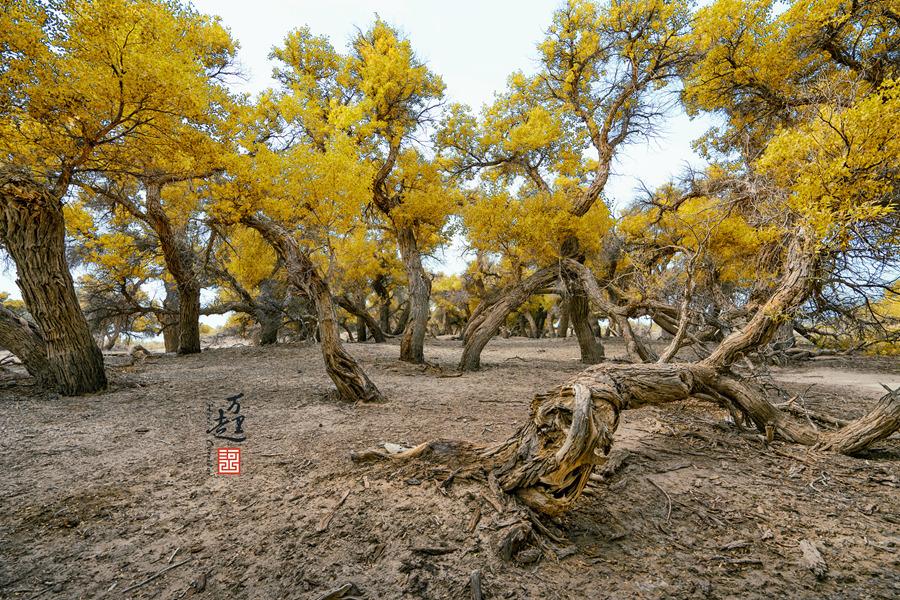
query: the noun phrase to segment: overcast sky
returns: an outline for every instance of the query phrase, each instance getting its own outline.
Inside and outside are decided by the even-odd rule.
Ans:
[[[467,103],[477,111],[482,104],[490,102],[495,91],[503,91],[508,74],[521,70],[529,74],[536,70],[536,47],[560,2],[553,0],[454,0],[443,2],[424,0],[290,0],[194,0],[193,4],[198,11],[219,16],[240,44],[239,59],[250,81],[235,86],[235,91],[255,94],[271,85],[271,66],[267,57],[272,47],[281,44],[290,30],[308,25],[314,35],[326,35],[337,50],[343,52],[357,29],[366,29],[377,15],[407,34],[415,51],[431,70],[442,77],[447,87],[447,101]],[[690,122],[685,115],[675,114],[662,125],[659,138],[648,144],[639,143],[628,147],[614,162],[614,175],[604,193],[617,206],[623,206],[632,198],[640,180],[652,188],[684,170],[686,164],[700,164],[689,143],[707,128],[706,124]],[[461,263],[456,249],[445,252],[446,269],[452,271],[459,270]],[[10,275],[0,277],[0,290],[21,297]]]

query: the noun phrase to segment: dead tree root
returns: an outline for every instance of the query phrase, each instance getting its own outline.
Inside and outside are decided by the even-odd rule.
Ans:
[[[769,432],[788,442],[813,446],[818,450],[855,454],[900,429],[900,390],[888,392],[869,414],[834,432],[820,432],[775,407],[756,390],[729,373],[721,373],[710,367],[696,364],[657,364],[625,365],[604,364],[591,367],[564,384],[533,398],[529,419],[512,437],[496,445],[482,446],[455,440],[437,440],[397,454],[371,450],[351,455],[355,462],[378,460],[405,461],[425,458],[461,469],[481,466],[496,495],[507,494],[522,522],[507,532],[497,547],[502,556],[515,559],[525,550],[541,543],[537,533],[546,534],[533,512],[552,517],[567,512],[580,496],[595,467],[606,463],[621,411],[685,400],[690,397],[719,402],[757,427],[761,433]]]

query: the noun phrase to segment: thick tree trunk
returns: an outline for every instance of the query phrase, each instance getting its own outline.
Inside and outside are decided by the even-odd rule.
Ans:
[[[193,280],[183,285],[179,285],[179,332],[178,354],[191,354],[201,352],[199,324],[201,289],[198,282]]]
[[[287,231],[281,226],[273,222],[259,218],[247,216],[241,220],[244,224],[258,231],[276,250],[284,261],[287,274],[290,282],[313,300],[317,310],[318,330],[327,373],[335,384],[341,399],[350,402],[376,402],[385,400],[380,392],[357,363],[343,348],[335,309],[326,283],[321,279],[315,266]]]
[[[542,268],[513,288],[502,298],[485,311],[483,319],[466,340],[462,356],[458,367],[460,371],[466,371],[477,370],[480,366],[480,354],[491,338],[496,335],[510,313],[517,309],[540,289],[557,278],[558,270],[556,266]]]
[[[424,342],[430,311],[431,282],[422,266],[420,253],[413,230],[408,227],[396,227],[396,236],[408,284],[409,294],[409,319],[403,332],[401,340],[401,351],[400,360],[416,364],[424,364]]]
[[[593,317],[588,298],[580,294],[571,296],[569,304],[572,323],[578,340],[581,353],[581,362],[585,364],[596,364],[602,362],[605,358],[604,348],[596,337],[594,329],[589,322]]]
[[[0,241],[16,264],[19,285],[24,301],[38,328],[46,348],[46,358],[52,378],[41,378],[45,385],[53,386],[60,394],[74,396],[103,390],[107,383],[102,354],[90,332],[89,326],[81,310],[65,255],[65,225],[60,198],[24,174],[4,172],[0,174]]]
[[[177,313],[180,313],[180,301],[177,289],[173,284],[166,282],[165,284],[166,296],[163,303],[164,308],[177,314],[159,314],[157,317],[161,324],[164,343],[166,353],[178,353],[180,334],[180,327]]]
[[[191,260],[193,251],[181,241],[173,230],[171,222],[162,205],[162,184],[170,179],[158,174],[146,174],[144,181],[148,222],[154,230],[160,243],[167,270],[174,280],[177,287],[179,298],[179,319],[177,337],[178,343],[177,354],[191,354],[200,352],[199,320],[200,304],[200,283]]]
[[[282,324],[282,316],[280,311],[274,312],[267,312],[259,308],[255,313],[256,318],[260,325],[260,345],[272,345],[277,343],[278,339],[278,333]]]
[[[365,341],[365,332],[367,328],[371,333],[377,344],[386,342],[386,337],[376,321],[366,309],[358,305],[347,295],[335,297],[339,305],[347,312],[357,317],[357,341]]]
[[[37,385],[44,389],[53,389],[55,381],[53,371],[47,357],[47,349],[39,331],[36,327],[0,303],[0,347],[10,352],[20,360],[28,372],[35,380]]]

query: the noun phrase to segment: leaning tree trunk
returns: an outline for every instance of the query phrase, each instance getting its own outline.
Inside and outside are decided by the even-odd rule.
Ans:
[[[89,326],[81,310],[65,255],[65,224],[60,198],[25,174],[4,172],[0,176],[0,241],[15,262],[18,278],[17,282],[28,310],[37,325],[46,348],[46,358],[50,376],[41,379],[45,385],[54,387],[60,394],[74,396],[103,390],[107,383],[102,354],[90,332]]]
[[[45,389],[53,389],[54,379],[53,371],[47,357],[47,349],[39,330],[33,325],[0,303],[0,347],[9,351],[20,360],[28,372],[35,380],[38,386]]]
[[[376,321],[366,309],[358,305],[347,295],[336,296],[339,306],[349,313],[357,317],[357,341],[365,341],[365,332],[368,328],[377,344],[386,342],[386,337]]]
[[[596,337],[595,332],[589,321],[593,316],[588,298],[579,293],[572,296],[569,302],[571,318],[579,344],[581,355],[581,362],[585,364],[596,364],[604,361],[605,355],[604,348]]]
[[[544,287],[557,277],[558,271],[555,266],[542,268],[513,288],[502,298],[491,306],[484,314],[483,320],[467,337],[458,369],[461,371],[477,370],[480,366],[480,354],[489,341],[496,335],[510,313],[517,309],[540,289]]]
[[[385,400],[380,392],[353,358],[344,350],[341,340],[336,312],[326,283],[321,278],[315,266],[286,229],[274,222],[255,217],[247,216],[241,220],[247,226],[256,230],[274,247],[285,263],[285,267],[290,283],[296,287],[313,300],[316,307],[320,340],[327,373],[335,384],[341,399],[350,402],[376,402]]]
[[[409,319],[403,332],[401,340],[401,351],[400,360],[416,364],[424,364],[424,342],[430,311],[431,282],[422,266],[420,254],[413,230],[408,227],[396,227],[396,235],[409,289]]]
[[[148,222],[154,230],[160,243],[167,270],[175,281],[179,297],[178,347],[176,351],[180,354],[192,354],[201,352],[199,330],[200,292],[201,288],[198,277],[190,260],[192,250],[185,247],[172,229],[172,224],[162,205],[162,188],[164,177],[148,176],[144,180]]]

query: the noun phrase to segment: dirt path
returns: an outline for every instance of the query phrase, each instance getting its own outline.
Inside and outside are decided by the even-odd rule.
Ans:
[[[427,368],[397,363],[397,344],[348,346],[391,402],[377,406],[346,406],[333,401],[317,347],[221,348],[190,357],[156,356],[128,368],[121,357],[108,358],[112,390],[92,397],[62,400],[39,392],[17,369],[0,374],[0,598],[316,599],[345,584],[354,584],[349,596],[365,598],[472,598],[468,585],[473,570],[481,571],[485,598],[527,599],[562,598],[897,598],[900,590],[900,441],[891,438],[861,458],[825,456],[778,442],[768,447],[755,432],[737,429],[720,409],[693,401],[625,413],[613,451],[620,467],[589,489],[574,511],[549,525],[565,542],[546,542],[544,559],[528,564],[504,563],[494,548],[509,519],[481,494],[485,487],[462,479],[442,488],[449,471],[439,463],[354,465],[348,453],[388,442],[409,445],[444,437],[487,443],[507,438],[525,418],[532,395],[562,382],[581,369],[576,340],[493,340],[485,352],[483,371],[450,378],[460,351],[458,342],[433,340],[426,346]],[[860,359],[848,362],[810,363],[774,371],[783,395],[803,392],[809,409],[849,419],[868,410],[879,393],[870,384],[899,385],[896,359]],[[238,395],[246,440],[234,443],[207,436],[210,421]],[[221,446],[241,448],[241,475],[216,475],[211,453]],[[821,579],[800,565],[803,541],[817,547],[829,569]],[[421,550],[439,546],[448,550],[440,555]],[[621,354],[613,343],[607,355]]]

